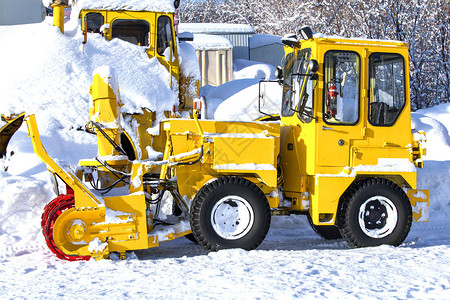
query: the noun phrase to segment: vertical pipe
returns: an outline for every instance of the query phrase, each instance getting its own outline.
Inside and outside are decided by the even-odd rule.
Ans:
[[[62,34],[64,34],[64,8],[68,6],[64,5],[53,5],[51,6],[53,9],[53,25],[59,28]]]

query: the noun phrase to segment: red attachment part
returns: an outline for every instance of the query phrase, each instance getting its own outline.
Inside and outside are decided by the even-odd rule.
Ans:
[[[66,184],[66,194],[70,195],[74,195],[74,191],[70,186]]]
[[[55,243],[53,239],[53,227],[56,220],[64,211],[73,207],[74,207],[74,197],[72,193],[67,195],[60,195],[54,199],[49,203],[45,206],[41,221],[41,225],[43,232],[44,237],[49,248],[58,258],[71,261],[89,260],[92,256],[73,256],[67,255],[60,250]]]

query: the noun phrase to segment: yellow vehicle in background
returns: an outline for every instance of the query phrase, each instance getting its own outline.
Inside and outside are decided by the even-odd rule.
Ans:
[[[41,224],[48,247],[60,258],[70,260],[100,259],[108,257],[111,252],[118,252],[124,258],[126,251],[157,247],[160,243],[186,235],[210,251],[231,248],[256,249],[269,231],[271,215],[306,214],[315,232],[327,239],[343,238],[353,247],[377,246],[383,244],[400,245],[410,231],[411,221],[428,221],[428,191],[417,189],[416,167],[422,167],[424,132],[411,133],[408,56],[408,45],[400,42],[346,39],[313,36],[311,29],[305,27],[300,30],[301,40],[294,34],[282,39],[285,44],[284,68],[278,70],[278,83],[283,86],[281,117],[265,109],[259,102],[260,111],[268,116],[258,121],[247,122],[202,120],[200,115],[201,101],[193,100],[191,118],[181,118],[171,115],[159,123],[159,133],[151,134],[146,131],[153,125],[151,116],[133,116],[140,123],[137,140],[122,139],[121,118],[130,117],[120,113],[121,102],[115,81],[107,67],[96,71],[91,88],[92,102],[87,130],[97,134],[99,151],[97,158],[80,161],[75,171],[62,168],[49,157],[41,143],[34,115],[26,117],[29,133],[36,153],[46,164],[54,179],[56,197],[45,207]],[[141,43],[148,41],[145,34],[131,35],[127,25],[142,33],[148,30],[142,19],[149,23],[149,54],[166,61],[172,73],[177,75],[176,60],[171,59],[177,45],[170,38],[162,55],[158,45],[158,19],[167,20],[165,27],[173,26],[171,13],[143,13],[134,19],[123,20],[129,13],[82,9],[83,31],[98,30],[108,38],[116,36]],[[149,146],[163,154],[156,158],[136,154]],[[160,209],[170,202],[172,209],[170,217],[158,219]]]
[[[100,2],[92,0],[78,0],[73,2],[73,10],[77,11],[84,37],[84,44],[88,43],[88,34],[101,34],[106,40],[120,39],[136,45],[144,47],[149,58],[156,58],[168,70],[171,80],[170,87],[178,93],[179,102],[177,106],[178,111],[192,112],[194,99],[198,98],[200,85],[199,80],[190,74],[186,74],[180,66],[179,53],[180,42],[193,40],[191,36],[184,37],[177,34],[175,29],[178,23],[176,11],[180,4],[179,0],[144,1],[128,5],[124,5],[123,1]],[[146,149],[150,144],[151,138],[147,131],[153,124],[156,117],[154,112],[142,107],[142,112],[135,112],[124,117],[133,131],[127,133],[123,132],[120,138],[128,155],[133,158],[144,159],[149,158]],[[64,34],[64,8],[68,6],[68,1],[58,1],[54,0],[52,5],[54,12],[53,22]]]

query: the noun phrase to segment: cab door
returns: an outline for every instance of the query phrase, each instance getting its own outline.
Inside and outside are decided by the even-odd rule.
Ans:
[[[351,50],[331,50],[324,53],[323,74],[322,114],[319,115],[316,125],[317,141],[317,163],[320,169],[318,173],[340,173],[345,166],[349,166],[350,162],[350,150],[353,144],[354,140],[362,138],[361,133],[362,124],[361,117],[361,57],[359,53]],[[332,167],[327,169],[322,167]]]
[[[408,75],[406,71],[407,61],[407,51],[403,53],[379,52],[368,52],[368,76],[367,121],[367,136],[368,146],[355,148],[354,161],[355,165],[361,164],[365,165],[398,164],[409,163],[410,155],[411,133],[411,128],[409,98],[409,92],[407,87],[409,86]]]

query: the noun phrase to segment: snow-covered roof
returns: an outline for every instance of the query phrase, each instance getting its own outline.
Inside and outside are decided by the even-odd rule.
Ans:
[[[346,42],[353,43],[361,44],[362,42],[363,41],[369,43],[394,44],[392,45],[399,46],[408,46],[407,42],[397,40],[379,39],[370,39],[362,37],[351,37],[349,38],[341,36],[335,35],[328,35],[320,33],[314,33],[313,37],[316,39],[323,39],[338,40],[342,40]]]
[[[209,34],[253,34],[254,30],[251,25],[243,24],[237,24],[215,23],[180,23],[178,29],[179,27],[179,32],[187,32]]]
[[[194,46],[195,50],[217,50],[232,49],[233,47],[231,42],[226,38],[221,36],[204,34],[194,34],[194,40],[190,42],[189,43]]]
[[[173,2],[173,0],[76,0],[75,4],[78,10],[85,9],[93,9],[116,10],[148,11],[162,12],[169,13],[173,13],[175,9]]]
[[[273,35],[261,34],[255,34],[257,35],[253,35],[250,39],[250,48],[256,48],[272,44],[279,44],[283,45],[281,41],[282,37]]]

